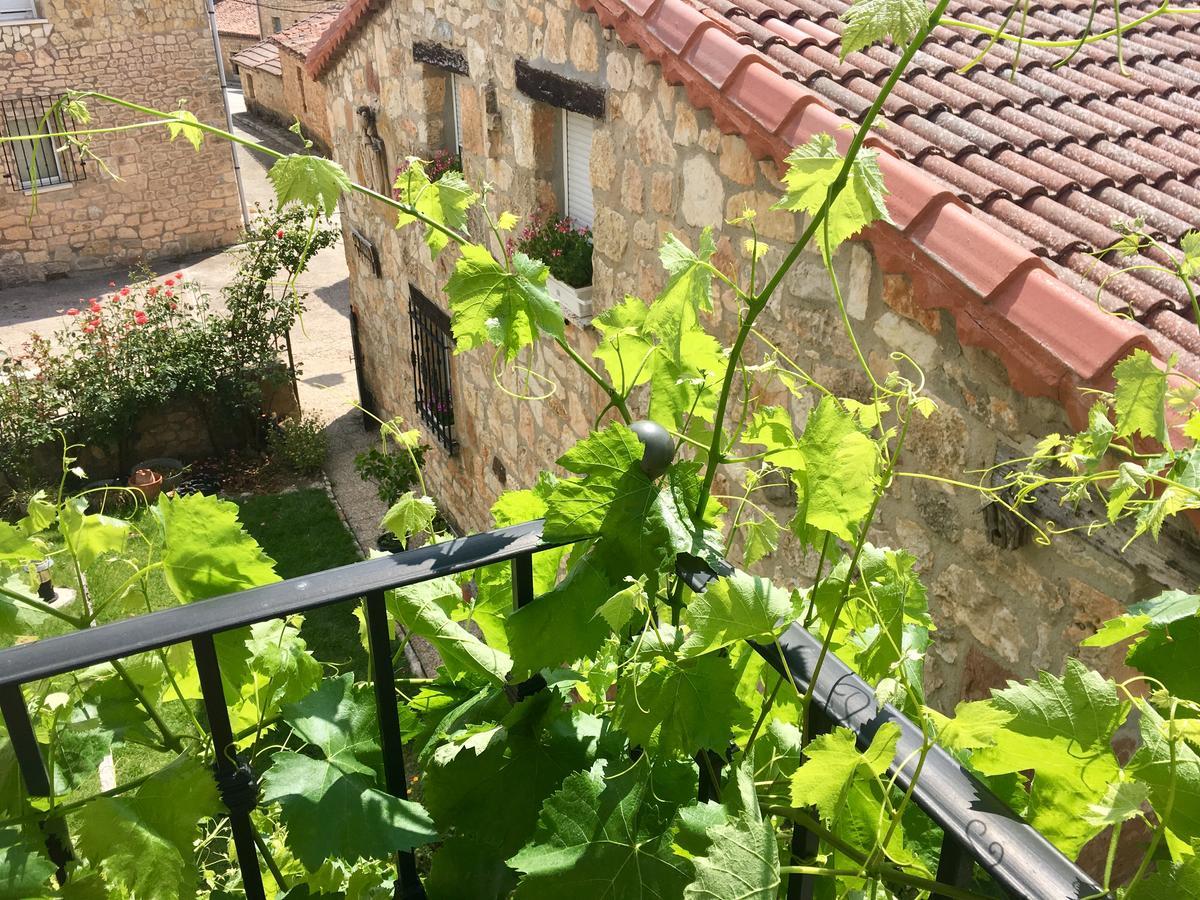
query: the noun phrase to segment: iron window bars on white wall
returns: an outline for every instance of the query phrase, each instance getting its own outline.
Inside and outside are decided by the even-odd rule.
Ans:
[[[4,144],[2,149],[5,170],[14,191],[26,191],[82,181],[86,176],[84,163],[65,139],[50,136],[73,131],[73,127],[61,112],[54,109],[54,105],[60,98],[55,96],[0,98],[0,132],[7,136],[45,136],[28,141],[18,141]]]

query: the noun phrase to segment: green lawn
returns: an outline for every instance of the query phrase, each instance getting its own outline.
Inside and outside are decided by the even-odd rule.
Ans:
[[[303,576],[352,563],[359,559],[356,545],[327,494],[321,489],[306,489],[273,495],[257,496],[237,501],[241,511],[240,517],[246,529],[275,561],[278,574],[285,579]],[[353,615],[354,602],[350,602],[308,613],[301,633],[316,657],[341,669],[351,666],[359,679],[366,675],[366,656],[359,641],[357,621]]]

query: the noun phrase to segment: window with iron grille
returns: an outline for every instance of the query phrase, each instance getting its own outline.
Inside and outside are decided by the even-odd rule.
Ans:
[[[6,136],[33,136],[31,140],[9,142],[0,147],[7,175],[14,190],[25,191],[81,181],[85,176],[84,167],[75,150],[63,138],[51,136],[73,130],[66,117],[53,109],[58,97],[0,98],[0,132]]]
[[[416,288],[410,285],[410,314],[412,337],[412,356],[416,407],[422,419],[442,445],[452,453],[457,450],[458,444],[455,435],[450,362],[453,346],[449,316]]]

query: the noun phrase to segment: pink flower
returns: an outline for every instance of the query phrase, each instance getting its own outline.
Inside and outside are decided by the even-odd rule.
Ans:
[[[149,320],[147,314],[141,310],[134,311],[134,322],[138,325],[145,325]]]
[[[116,282],[114,281],[110,281],[107,285],[111,288],[116,287]]]
[[[276,237],[279,239],[283,239],[285,237],[285,233],[283,229],[279,229],[276,233]]]
[[[175,283],[174,279],[169,278],[164,281],[164,285],[167,287],[173,287]]]
[[[102,310],[99,302],[93,299],[89,306],[90,311],[94,313],[98,313]]]
[[[159,291],[159,286],[151,286],[148,290],[148,296],[153,297],[157,295]]]
[[[167,290],[164,295],[168,298],[170,298],[174,296],[174,294],[172,290]]]
[[[130,292],[130,288],[126,286],[121,288],[119,293],[123,297],[128,296]]]
[[[66,314],[73,317],[80,315],[80,310],[77,308],[71,308],[66,310]]]
[[[174,277],[177,279],[182,280],[183,276],[183,272],[177,272]]]

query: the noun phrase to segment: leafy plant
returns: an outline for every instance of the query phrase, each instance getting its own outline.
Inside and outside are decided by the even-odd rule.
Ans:
[[[1192,658],[1200,630],[1200,597],[1172,591],[1133,607],[1085,642],[1096,647],[1128,643],[1126,662],[1139,673],[1119,684],[1077,661],[944,715],[925,706],[922,659],[935,632],[914,556],[868,541],[883,498],[900,477],[911,425],[937,412],[918,373],[878,375],[859,351],[834,268],[828,272],[836,306],[870,389],[867,399],[837,396],[781,352],[754,327],[788,271],[807,248],[830,260],[838,244],[886,216],[886,187],[864,142],[897,80],[936,25],[961,25],[1019,41],[1001,29],[944,18],[946,6],[857,0],[845,15],[844,53],[889,38],[903,43],[899,62],[843,152],[824,134],[792,152],[779,208],[806,215],[804,231],[776,268],[765,269],[752,213],[734,221],[748,230],[745,283],[717,266],[713,234],[705,229],[694,247],[668,235],[660,253],[668,283],[653,301],[633,297],[598,316],[594,365],[565,339],[562,315],[546,294],[547,264],[502,242],[517,220],[454,176],[434,179],[414,160],[389,200],[351,183],[334,163],[280,154],[273,173],[281,204],[303,204],[315,219],[351,190],[392,206],[402,227],[419,222],[434,253],[459,247],[447,288],[458,351],[488,350],[496,366],[518,365],[545,346],[560,349],[609,399],[594,428],[530,488],[503,494],[491,510],[497,527],[543,518],[546,547],[532,560],[533,601],[513,610],[514,568],[506,563],[389,592],[384,602],[392,624],[433,644],[443,661],[435,679],[404,684],[399,703],[405,735],[421,769],[419,805],[383,792],[373,710],[352,678],[315,670],[294,618],[219,637],[218,648],[239,744],[266,774],[265,806],[255,815],[273,888],[302,895],[382,888],[382,856],[430,843],[427,891],[434,897],[778,897],[787,875],[814,877],[825,898],[989,897],[992,887],[941,884],[938,842],[890,773],[942,745],[1069,856],[1109,829],[1104,888],[1127,900],[1195,894],[1200,827],[1200,695]],[[128,798],[67,799],[105,748],[138,739],[183,758],[208,752],[203,726],[185,715],[197,681],[189,656],[162,650],[134,667],[54,680],[38,693],[37,731],[56,776],[50,806],[96,824],[102,813],[130,833],[115,851],[93,829],[68,884],[181,897],[197,883],[181,864],[200,821],[203,890],[237,892],[238,876],[218,847],[204,769],[180,762],[188,783],[171,823],[140,796],[162,796],[156,774]],[[18,525],[0,527],[10,619],[34,634],[90,625],[122,609],[146,578],[162,576],[180,603],[273,581],[272,565],[219,500],[164,498],[146,524],[86,514],[86,499],[38,498]],[[1127,518],[1152,538],[1167,517],[1197,506],[1195,382],[1180,390],[1148,355],[1136,352],[1115,369],[1116,390],[1099,398],[1085,433],[1048,438],[1002,489],[983,484],[977,490],[1019,514],[1033,491],[1061,488],[1069,501],[1101,491],[1112,520]],[[822,641],[811,682],[833,653],[917,722],[924,739],[898,761],[899,729],[885,724],[864,748],[843,728],[817,734],[812,693],[773,673],[744,641],[772,642],[794,620]],[[128,555],[130,543],[141,551],[120,588],[96,597],[65,611],[41,603],[22,580],[27,563],[55,552],[81,574]],[[47,893],[52,868],[17,826],[45,812],[20,796],[0,795],[12,820],[0,823],[0,884]],[[381,456],[408,456],[419,491],[392,493],[385,525],[402,540],[434,531],[437,511],[419,473],[419,435],[385,422]],[[808,586],[788,591],[747,570],[787,532],[817,559]],[[1140,864],[1125,885],[1113,885],[1113,860],[1124,826],[1133,821],[1149,829]],[[738,329],[728,348],[711,332],[714,278],[730,293]],[[241,140],[183,115],[112,101],[157,119],[197,144],[210,132]],[[785,522],[755,501],[769,479],[794,485],[796,506]],[[770,391],[812,401],[804,423],[752,399]],[[728,494],[714,494],[718,468],[733,462],[753,468]],[[465,230],[472,207],[488,222],[503,260]],[[794,859],[788,830],[802,822],[817,843],[812,856]],[[1137,749],[1118,757],[1113,742],[1137,710]],[[155,710],[178,703],[187,744]],[[738,543],[747,548],[741,569],[725,561]],[[1174,430],[1163,406],[1187,420]],[[390,661],[376,646],[375,672]],[[134,855],[142,840],[159,852]]]
[[[591,228],[576,226],[571,218],[553,215],[550,210],[543,208],[533,214],[517,238],[509,240],[509,252],[518,251],[534,259],[543,261],[549,268],[551,275],[573,287],[579,288],[589,286],[592,282],[592,258],[593,248]]]
[[[324,421],[317,416],[310,414],[286,418],[279,422],[268,435],[268,451],[272,461],[295,473],[308,476],[315,475],[321,471],[328,453],[329,443]]]
[[[361,478],[375,484],[379,498],[390,507],[397,503],[404,494],[421,481],[420,472],[428,446],[421,444],[419,432],[412,430],[405,431],[397,420],[382,424],[379,444],[355,456],[355,469]]]

